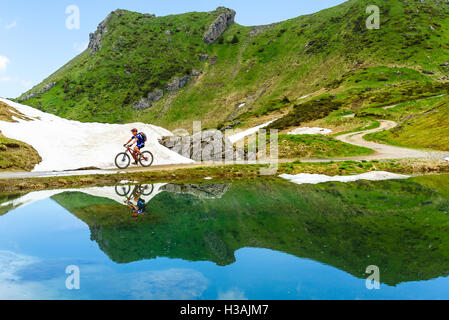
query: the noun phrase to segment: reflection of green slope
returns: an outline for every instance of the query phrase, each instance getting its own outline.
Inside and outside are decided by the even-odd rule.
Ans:
[[[132,220],[126,207],[78,193],[53,196],[55,200],[91,226],[92,237],[114,261],[123,263],[160,256],[190,260],[208,260],[224,266],[235,261],[234,252],[243,247],[258,247],[276,250],[326,263],[362,278],[366,277],[365,270],[368,265],[378,265],[381,270],[381,282],[393,285],[406,281],[429,279],[449,275],[449,218],[446,213],[449,209],[449,202],[436,192],[413,181],[362,182],[348,184],[305,185],[300,186],[281,181],[271,182],[237,183],[220,199],[204,200],[197,199],[192,196],[161,193],[152,200],[149,207],[152,214],[136,221]]]
[[[12,204],[10,205],[2,206],[2,204],[18,198],[24,194],[20,193],[14,193],[12,194],[0,194],[0,216],[1,216],[11,211],[15,208]]]

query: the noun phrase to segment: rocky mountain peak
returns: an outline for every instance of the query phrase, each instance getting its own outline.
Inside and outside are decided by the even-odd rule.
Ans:
[[[204,42],[207,44],[211,44],[215,42],[226,30],[228,26],[234,23],[236,13],[234,10],[223,7],[218,7],[215,11],[219,13],[219,15],[216,20],[210,26],[208,30],[204,36]]]

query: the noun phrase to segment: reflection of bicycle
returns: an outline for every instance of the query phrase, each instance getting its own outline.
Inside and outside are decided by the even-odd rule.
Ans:
[[[115,190],[118,196],[128,197],[129,194],[131,198],[133,194],[134,194],[138,193],[144,196],[148,196],[152,194],[154,190],[154,185],[150,184],[144,184],[142,185],[137,185],[135,186],[133,191],[131,193],[132,186],[128,185],[119,185],[115,186]]]
[[[124,152],[120,153],[116,156],[115,161],[116,166],[120,169],[124,169],[128,168],[131,163],[131,158],[129,155],[130,153],[136,163],[140,163],[143,167],[149,167],[153,164],[154,158],[152,153],[148,151],[141,152],[140,154],[136,154],[136,152],[129,147],[131,146],[126,146],[127,150]]]
[[[152,194],[154,190],[154,186],[151,184],[146,184],[142,185],[135,185],[133,191],[131,191],[133,186],[127,185],[117,185],[115,188],[117,195],[125,197],[124,204],[130,208],[133,213],[133,217],[136,218],[140,215],[145,215],[146,213],[147,204],[146,203],[142,196],[148,196]],[[137,204],[132,202],[133,197]]]

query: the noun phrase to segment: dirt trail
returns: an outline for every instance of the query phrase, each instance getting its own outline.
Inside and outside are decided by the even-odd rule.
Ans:
[[[365,140],[363,136],[373,133],[392,129],[398,125],[396,122],[389,120],[379,120],[380,126],[375,129],[352,133],[345,134],[335,137],[340,141],[354,145],[371,149],[375,151],[372,155],[353,157],[347,159],[361,159],[365,160],[384,159],[393,159],[416,158],[441,159],[448,156],[448,153],[436,151],[432,151],[412,149],[392,146],[393,145],[387,145]]]

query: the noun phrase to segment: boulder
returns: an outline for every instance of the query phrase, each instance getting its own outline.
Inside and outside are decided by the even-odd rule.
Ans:
[[[189,81],[190,81],[190,77],[188,76],[185,76],[181,77],[175,77],[164,89],[167,91],[176,91],[186,86]]]
[[[147,109],[151,107],[151,104],[147,98],[142,98],[141,100],[133,105],[132,108],[136,110],[143,110]]]
[[[156,89],[152,91],[154,92],[150,92],[147,97],[149,102],[156,102],[163,98],[164,93],[163,90],[159,89]]]
[[[206,131],[200,132],[190,136],[178,136],[162,137],[158,142],[163,146],[183,156],[196,161],[218,161],[227,160],[231,161],[236,160],[243,160],[248,157],[248,156],[244,150],[235,148],[230,140],[224,136],[223,132],[216,130],[210,130]]]
[[[221,7],[217,8],[217,10],[220,14],[214,22],[210,26],[207,32],[205,33],[203,41],[207,44],[212,44],[224,33],[228,26],[234,23],[236,12],[233,10]]]

